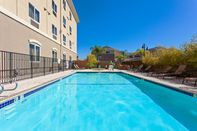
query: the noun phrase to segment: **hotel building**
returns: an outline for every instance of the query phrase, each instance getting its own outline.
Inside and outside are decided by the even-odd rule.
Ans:
[[[37,62],[40,56],[55,58],[58,62],[61,60],[66,60],[71,61],[77,59],[77,24],[79,23],[79,19],[72,0],[0,0],[0,50],[5,51],[27,54],[34,56],[30,60]]]

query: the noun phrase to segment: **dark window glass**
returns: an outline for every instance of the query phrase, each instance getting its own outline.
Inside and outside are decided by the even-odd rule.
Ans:
[[[52,58],[53,62],[57,62],[57,52],[56,51],[52,51]]]
[[[35,9],[35,20],[38,22],[40,22],[40,15],[39,11]]]
[[[52,7],[54,15],[58,14],[57,13],[57,6],[53,0],[52,3]]]
[[[70,11],[69,14],[70,20],[72,20],[72,13]]]
[[[34,20],[38,22],[40,22],[40,13],[33,5],[29,3],[29,16]]]
[[[72,42],[70,40],[69,43],[70,49],[72,49]]]
[[[40,47],[36,46],[36,61],[40,61]]]
[[[63,7],[66,11],[66,2],[67,1],[63,0]]]
[[[30,56],[30,60],[33,61],[40,61],[40,47],[38,46],[33,44],[29,44],[29,48],[30,54],[29,52]]]
[[[29,3],[29,15],[33,20],[34,18],[34,9],[33,5]]]
[[[63,40],[65,46],[66,44],[66,37],[67,36],[63,35]]]
[[[53,24],[52,26],[52,33],[53,35],[57,35],[57,29]]]
[[[65,28],[66,26],[66,20],[64,16],[63,18],[63,24]]]
[[[72,27],[71,26],[69,27],[70,35],[72,35]]]

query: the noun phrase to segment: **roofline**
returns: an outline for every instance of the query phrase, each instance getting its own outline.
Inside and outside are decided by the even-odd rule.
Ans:
[[[72,13],[73,13],[73,15],[77,23],[81,22],[80,21],[76,10],[72,0],[67,0],[67,1]]]

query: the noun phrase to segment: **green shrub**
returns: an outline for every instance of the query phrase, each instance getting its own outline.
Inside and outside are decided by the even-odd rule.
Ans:
[[[142,62],[147,65],[166,66],[168,66],[168,65],[172,66],[176,66],[184,63],[184,58],[183,51],[180,50],[175,48],[161,48],[163,49],[159,49],[153,52],[146,51],[146,55],[143,57]]]
[[[176,66],[184,63],[184,56],[182,51],[178,49],[174,48],[169,48],[165,49],[158,50],[159,52],[159,63],[157,64],[166,66],[168,65],[172,66]]]
[[[185,44],[183,50],[184,50],[185,62],[189,65],[194,66],[192,67],[197,67],[197,43],[188,43],[190,44]]]
[[[159,55],[158,57],[157,51],[153,53],[152,53],[148,51],[146,51],[146,53],[144,57],[142,58],[142,62],[146,65],[153,65],[151,66],[156,65],[157,65],[159,60]]]
[[[87,61],[87,66],[90,68],[95,68],[97,66],[98,62],[95,55],[89,54],[91,55],[88,55],[87,59],[88,63]]]

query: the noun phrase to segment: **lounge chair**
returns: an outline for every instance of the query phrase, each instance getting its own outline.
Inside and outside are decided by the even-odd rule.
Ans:
[[[168,77],[172,78],[170,77],[176,77],[176,78],[181,76],[185,70],[186,69],[186,65],[180,65],[174,73],[169,73],[159,74],[158,77],[162,77],[163,79],[166,78],[170,78]]]
[[[158,77],[160,73],[161,74],[164,74],[169,72],[172,68],[173,67],[169,66],[167,67],[162,70],[161,70],[154,72],[150,72],[146,75],[150,76],[154,76]]]
[[[194,86],[196,86],[197,84],[197,77],[187,77],[183,79],[182,83],[184,84],[186,82],[190,82],[188,81],[193,82],[194,82]]]
[[[134,71],[134,67],[133,69],[134,66],[132,64],[130,67],[129,65],[129,70],[127,71]]]
[[[144,66],[145,65],[140,65],[136,70],[135,68],[134,72],[138,72],[142,71],[142,69]]]
[[[143,71],[143,72],[147,72],[153,67],[149,65],[150,66],[147,66]]]

